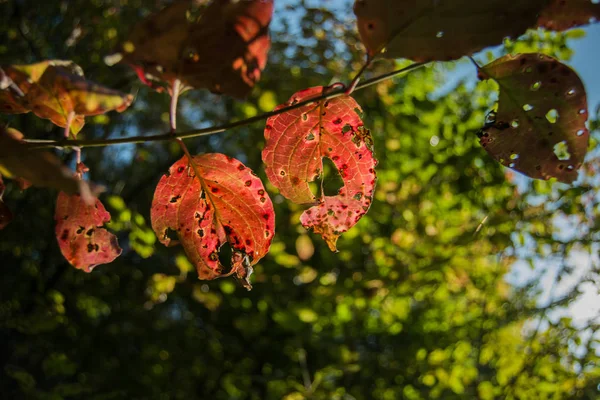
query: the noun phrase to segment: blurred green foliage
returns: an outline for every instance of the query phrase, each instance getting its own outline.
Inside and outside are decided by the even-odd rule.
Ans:
[[[302,208],[287,202],[268,184],[277,212],[277,234],[270,253],[256,268],[249,294],[232,280],[201,282],[180,249],[158,246],[147,222],[153,191],[160,176],[180,155],[176,144],[159,143],[86,149],[83,154],[92,179],[110,188],[102,198],[113,217],[110,228],[117,233],[125,254],[89,275],[71,268],[61,257],[54,235],[54,192],[33,188],[21,193],[11,182],[5,199],[16,218],[0,235],[0,343],[0,394],[6,399],[427,399],[431,398],[530,399],[597,398],[600,379],[597,322],[576,322],[554,312],[576,300],[584,284],[600,287],[597,264],[583,275],[576,273],[583,266],[571,260],[599,252],[598,154],[593,150],[578,183],[573,187],[551,182],[533,182],[501,168],[478,146],[476,133],[494,103],[493,83],[459,83],[451,91],[440,92],[449,71],[458,63],[436,65],[355,94],[375,139],[379,179],[373,207],[357,226],[339,239],[339,254],[332,254],[320,239],[305,232],[297,222]],[[164,1],[135,0],[49,1],[18,0],[0,3],[0,63],[26,63],[48,58],[74,59],[92,80],[136,94],[136,101],[128,112],[97,117],[82,129],[81,137],[97,138],[166,132],[168,99],[143,87],[125,66],[106,67],[102,60],[127,33],[133,23],[161,5]],[[245,103],[197,90],[182,97],[179,127],[185,129],[244,118],[273,108],[301,88],[348,80],[361,65],[362,54],[348,2],[277,1],[269,63],[255,92]],[[262,123],[215,136],[187,141],[193,152],[221,152],[237,157],[261,175]],[[506,42],[503,51],[542,51],[566,60],[571,55],[567,40],[582,34],[579,30],[555,35],[535,30],[516,41]],[[30,115],[2,117],[29,137],[58,138],[61,130]],[[553,289],[575,272],[576,280],[562,296],[543,297],[539,282],[551,275]],[[505,278],[517,261],[533,265],[528,278],[513,286]],[[380,61],[370,73],[377,74],[402,66],[402,62]],[[67,163],[73,163],[72,152],[58,151]],[[325,185],[335,186],[336,177],[326,177]]]

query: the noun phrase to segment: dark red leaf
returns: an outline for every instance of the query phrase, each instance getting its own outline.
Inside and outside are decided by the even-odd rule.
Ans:
[[[304,212],[301,217],[302,224],[307,228],[312,229],[323,237],[332,251],[336,251],[336,243],[339,236],[356,224],[367,211],[371,204],[376,178],[375,171],[376,161],[373,155],[371,133],[364,127],[360,116],[361,108],[349,95],[328,100],[324,100],[269,118],[265,130],[266,145],[262,153],[268,178],[281,192],[287,198],[296,203],[311,203],[316,205]],[[317,180],[323,173],[323,156],[331,159],[337,168],[345,185],[336,196],[326,196],[322,194],[318,200],[307,183]],[[279,108],[300,102],[322,94],[324,87],[315,87],[298,92],[285,104],[278,107]]]
[[[213,92],[228,94],[238,97],[245,97],[259,79],[266,64],[270,41],[268,34],[268,28],[273,12],[273,0],[214,0],[207,6],[198,5],[198,1],[190,0],[180,0],[147,18],[134,28],[128,40],[124,42],[121,49],[124,60],[133,66],[141,80],[158,90],[162,90],[162,84],[170,85],[175,78],[180,79],[185,86],[196,88],[207,88]]]
[[[600,5],[598,2],[594,3],[590,0],[552,0],[549,5],[543,11],[539,17],[537,26],[556,31],[562,31],[579,26],[586,25],[594,21],[600,20]]]
[[[3,201],[3,196],[5,189],[5,185],[0,174],[0,230],[5,228],[12,220],[13,217],[11,212],[7,205]]]
[[[70,170],[61,164],[58,158],[54,154],[44,151],[29,149],[27,145],[21,141],[23,135],[14,129],[0,127],[0,166],[3,167],[4,173],[11,173],[5,177],[16,178],[21,178],[20,185],[32,184],[39,187],[48,187],[57,189],[71,194],[80,193],[88,204],[93,204],[96,195],[103,189],[96,185],[91,185],[81,180]]]
[[[589,139],[589,132],[585,125],[588,115],[586,93],[581,80],[572,69],[551,57],[539,54],[522,54],[514,56],[507,55],[483,67],[479,76],[496,80],[500,88],[498,111],[491,113],[486,124],[481,133],[480,143],[491,156],[503,165],[536,179],[547,179],[554,177],[563,182],[569,183],[577,179],[579,169],[586,155]]]
[[[190,261],[196,266],[200,279],[209,280],[233,274],[244,281],[247,288],[251,287],[248,281],[252,266],[267,254],[274,234],[275,216],[272,203],[259,178],[239,161],[221,154],[205,154],[193,157],[193,165],[185,156],[171,166],[168,173],[162,177],[155,191],[151,212],[152,226],[160,241],[168,247],[181,242]],[[232,250],[230,272],[219,262],[219,252],[227,242]]]
[[[488,46],[501,44],[505,37],[517,37],[536,24],[538,14],[547,4],[549,0],[536,0],[514,1],[509,4],[504,0],[446,0],[442,1],[424,0],[356,0],[354,7],[361,39],[371,55],[378,54],[380,50],[385,49],[382,55],[388,58],[407,58],[417,61],[450,60],[471,54]]]
[[[68,195],[61,191],[58,197],[56,206],[55,217],[56,224],[55,233],[63,256],[76,268],[89,272],[97,265],[109,263],[119,256],[122,251],[115,236],[102,227],[106,222],[110,221],[110,215],[105,209],[102,203],[97,198],[94,205],[87,205],[79,195]]]

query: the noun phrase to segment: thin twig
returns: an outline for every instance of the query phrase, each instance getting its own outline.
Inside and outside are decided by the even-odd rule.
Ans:
[[[287,112],[321,100],[330,99],[343,96],[346,89],[342,87],[323,94],[319,96],[276,110],[258,115],[247,119],[218,126],[214,126],[210,127],[172,134],[171,132],[163,134],[148,136],[134,136],[122,138],[110,139],[84,140],[44,140],[28,139],[23,142],[28,143],[30,148],[37,148],[72,147],[76,146],[85,147],[102,147],[119,144],[129,144],[171,140],[175,137],[181,139],[187,139],[196,137],[212,135],[267,119],[267,118]],[[418,69],[428,63],[415,63],[408,66],[364,81],[356,86],[356,90],[360,90],[409,72]]]

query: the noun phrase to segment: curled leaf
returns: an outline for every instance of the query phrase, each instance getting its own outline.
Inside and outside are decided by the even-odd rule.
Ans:
[[[268,28],[273,12],[273,0],[214,0],[207,7],[197,0],[181,0],[175,2],[136,25],[127,41],[123,43],[121,50],[124,60],[133,66],[142,81],[160,91],[165,82],[169,87],[174,79],[179,79],[187,86],[193,88],[208,88],[211,92],[228,94],[238,97],[245,97],[260,78],[261,72],[265,67],[270,43]]]
[[[118,244],[116,236],[104,229],[103,225],[110,220],[110,215],[98,198],[93,205],[89,205],[84,202],[80,195],[68,195],[61,191],[58,196],[55,213],[55,219],[56,223],[55,232],[61,252],[68,262],[76,268],[89,272],[97,265],[110,263],[120,255],[122,251]]]
[[[80,193],[88,205],[93,203],[95,194],[103,191],[101,187],[94,185],[90,186],[87,182],[81,180],[70,170],[61,164],[58,158],[50,152],[30,149],[21,139],[23,135],[14,129],[8,129],[0,128],[0,171],[7,177],[21,178],[26,182],[36,186],[54,188],[70,194]]]
[[[77,134],[85,124],[84,117],[102,114],[112,110],[123,111],[131,104],[133,97],[98,85],[84,78],[82,69],[71,61],[49,60],[40,63],[28,65],[16,65],[3,67],[0,71],[0,75],[4,74],[5,85],[0,86],[0,112],[9,113],[21,113],[32,111],[39,117],[48,119],[58,126],[66,127],[69,116],[73,112],[73,117],[70,124],[70,130],[73,135]]]
[[[549,0],[532,0],[511,2],[508,6],[505,0],[447,0],[443,1],[423,0],[356,0],[354,7],[361,39],[370,55],[374,56],[384,49],[383,56],[387,58],[407,58],[417,61],[450,60],[471,54],[485,47],[502,43],[505,37],[517,37],[536,24],[538,14]]]
[[[491,113],[480,135],[480,143],[492,157],[504,165],[535,179],[547,179],[554,177],[563,182],[569,183],[577,179],[578,171],[586,155],[589,138],[589,132],[585,124],[588,114],[586,93],[581,80],[572,69],[551,57],[539,54],[521,54],[515,56],[507,55],[481,68],[480,77],[484,79],[493,79],[498,82],[500,89],[498,110]]]
[[[350,96],[342,96],[329,100],[321,100],[267,119],[265,130],[266,145],[261,156],[266,166],[266,172],[269,179],[285,197],[296,203],[302,204],[307,203],[316,204],[301,215],[302,226],[321,234],[332,251],[336,251],[336,243],[339,236],[356,224],[369,208],[372,200],[376,180],[375,169],[376,161],[373,154],[370,132],[365,128],[360,116],[361,108]],[[322,193],[318,199],[307,184],[320,178],[323,172],[323,156],[332,159],[344,183],[336,196],[326,196]],[[285,104],[278,107],[283,107],[315,97],[323,93],[324,87],[314,87],[297,93]]]
[[[0,174],[0,230],[5,228],[12,220],[13,217],[11,212],[7,205],[3,201],[3,196],[5,189],[5,185]]]
[[[543,10],[538,19],[538,26],[557,31],[562,31],[579,26],[586,25],[594,21],[600,20],[600,3],[589,0],[552,0],[548,6]]]
[[[233,274],[244,282],[246,287],[251,288],[248,278],[253,266],[268,252],[274,233],[274,211],[272,203],[260,180],[252,171],[237,160],[220,154],[205,154],[193,157],[193,163],[185,156],[171,166],[168,173],[162,177],[155,191],[151,212],[152,227],[161,242],[166,246],[170,246],[181,243],[190,261],[196,266],[200,279],[210,280]],[[222,247],[227,244],[231,249],[231,272],[219,262],[219,255]],[[176,234],[178,241],[173,240]]]

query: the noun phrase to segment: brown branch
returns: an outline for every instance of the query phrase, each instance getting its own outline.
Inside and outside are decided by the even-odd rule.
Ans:
[[[84,140],[45,140],[27,139],[23,141],[29,144],[29,148],[34,149],[59,147],[101,147],[119,144],[138,143],[142,143],[173,140],[173,138],[186,139],[203,136],[207,136],[223,132],[228,130],[247,125],[290,111],[321,100],[330,99],[343,96],[347,88],[343,87],[324,93],[319,96],[273,111],[265,113],[243,120],[222,125],[176,133],[170,133],[148,136],[134,136],[122,138],[110,139]],[[364,81],[356,86],[355,90],[360,90],[409,72],[418,69],[428,63],[415,63],[406,67],[384,74],[380,75]]]

